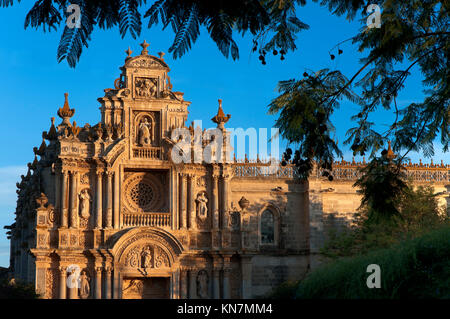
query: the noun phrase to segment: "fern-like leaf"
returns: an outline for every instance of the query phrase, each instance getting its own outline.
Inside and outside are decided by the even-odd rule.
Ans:
[[[0,0],[0,7],[9,7],[7,6],[13,5],[14,1],[15,0]],[[17,1],[20,2],[20,0]]]
[[[222,14],[218,12],[218,14],[212,17],[209,21],[207,28],[210,35],[213,40],[217,45],[219,49],[224,56],[228,58],[231,48],[231,55],[234,61],[239,58],[239,53],[237,45],[232,38],[232,21]]]
[[[196,40],[199,34],[198,8],[195,3],[187,10],[186,10],[180,26],[176,32],[175,40],[172,45],[169,49],[169,53],[173,53],[174,58],[180,57],[187,51],[191,48],[191,41],[193,44]]]
[[[57,25],[61,22],[62,18],[58,9],[54,6],[52,0],[41,0],[37,1],[27,14],[26,16],[24,25],[25,29],[29,26],[37,29],[40,26],[42,26],[45,33],[47,26],[49,31],[52,29],[57,30]]]
[[[149,18],[148,28],[152,27],[153,25],[158,23],[158,14],[162,15],[162,19],[164,19],[165,13],[164,7],[166,3],[166,0],[159,0],[155,2],[145,14],[144,18],[150,17]]]
[[[141,29],[141,16],[137,8],[141,5],[142,1],[132,0],[120,0],[119,19],[119,28],[122,38],[124,38],[128,30],[133,38],[136,39],[136,37],[140,35]]]
[[[58,63],[65,59],[66,59],[70,67],[75,67],[82,53],[83,46],[88,47],[88,43],[95,24],[95,20],[93,13],[85,3],[84,1],[77,1],[76,4],[80,5],[81,13],[80,28],[70,28],[66,25],[61,37],[57,52],[57,57]]]

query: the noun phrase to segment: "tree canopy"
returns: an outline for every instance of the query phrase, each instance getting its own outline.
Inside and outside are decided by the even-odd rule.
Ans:
[[[280,81],[278,88],[280,95],[269,104],[269,112],[278,115],[277,125],[280,129],[280,133],[295,149],[288,148],[284,154],[284,163],[292,157],[300,176],[306,178],[310,174],[314,160],[325,170],[324,175],[332,179],[332,166],[334,158],[342,155],[342,151],[332,136],[334,128],[329,118],[345,99],[358,106],[359,110],[350,118],[356,125],[348,131],[345,144],[349,145],[354,154],[367,155],[375,162],[371,167],[379,167],[376,156],[380,149],[386,150],[387,141],[391,140],[393,151],[401,153],[396,162],[400,166],[410,151],[418,151],[429,157],[434,154],[434,143],[438,138],[445,152],[449,151],[450,131],[449,81],[450,75],[448,59],[450,48],[449,14],[450,2],[441,0],[407,0],[403,1],[387,0],[313,0],[328,8],[331,14],[345,17],[349,20],[359,20],[362,28],[352,37],[343,41],[350,41],[357,46],[362,58],[354,63],[360,66],[357,72],[349,76],[338,70],[323,69],[304,73],[297,78]],[[295,42],[299,32],[310,27],[296,16],[307,0],[229,0],[223,1],[193,0],[158,0],[154,1],[138,0],[40,0],[35,2],[25,18],[25,27],[42,28],[45,32],[63,27],[57,54],[58,62],[66,60],[71,67],[75,67],[95,27],[106,29],[118,26],[122,38],[128,33],[134,38],[140,35],[144,20],[149,28],[161,22],[163,30],[170,25],[175,34],[169,51],[177,59],[189,50],[198,37],[203,26],[222,54],[233,59],[239,59],[239,48],[233,37],[235,33],[240,34],[250,33],[253,38],[253,53],[257,51],[262,64],[266,64],[265,57],[267,53],[279,54],[282,60],[288,52],[297,50]],[[397,98],[414,68],[418,68],[423,77],[424,100],[401,107],[397,104]],[[386,131],[379,131],[370,116],[381,109],[390,110],[395,118]],[[65,22],[72,12],[67,10],[68,4],[76,4],[81,8],[80,28],[70,28]],[[371,28],[367,27],[368,9],[376,5],[381,9],[380,25]],[[7,7],[14,4],[15,0],[0,0],[0,6]],[[334,59],[336,54],[343,54],[338,45],[330,54],[330,59]]]

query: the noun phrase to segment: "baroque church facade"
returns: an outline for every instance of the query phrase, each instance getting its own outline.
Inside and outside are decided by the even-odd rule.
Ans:
[[[11,269],[16,279],[33,283],[42,298],[78,299],[143,298],[249,298],[262,296],[284,281],[300,279],[316,262],[316,256],[324,240],[326,230],[348,222],[360,203],[360,196],[352,186],[362,163],[340,161],[334,164],[334,182],[323,177],[318,167],[307,182],[296,180],[291,163],[270,171],[271,164],[258,160],[200,161],[175,162],[171,155],[177,148],[172,132],[181,128],[194,134],[195,128],[185,126],[190,102],[183,100],[183,93],[173,91],[168,74],[169,69],[161,52],[158,57],[149,54],[144,40],[142,53],[133,57],[130,50],[113,89],[105,89],[105,96],[100,99],[101,122],[80,127],[71,119],[76,111],[69,106],[67,93],[63,107],[56,112],[62,120],[58,125],[53,117],[50,129],[43,132],[42,146],[34,148],[35,160],[28,164],[28,172],[17,185],[18,198],[15,223],[9,227],[11,242]],[[441,203],[447,205],[450,186],[450,166],[442,164],[420,165],[408,165],[408,174],[418,184],[432,184],[439,194]],[[227,136],[225,125],[231,115],[224,115],[220,99],[218,112],[212,119],[220,132]],[[194,141],[185,154],[194,154],[195,147],[203,151],[211,139],[199,144]],[[217,148],[227,156],[227,146]]]

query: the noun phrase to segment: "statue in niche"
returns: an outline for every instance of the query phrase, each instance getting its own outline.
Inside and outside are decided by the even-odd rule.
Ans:
[[[86,271],[83,270],[79,278],[79,290],[80,298],[82,299],[86,299],[89,297],[90,293],[90,278],[87,276]]]
[[[206,219],[207,217],[208,210],[207,205],[208,200],[205,195],[204,192],[202,192],[197,195],[197,200],[196,198],[197,204],[197,215],[202,221]]]
[[[87,219],[89,218],[90,214],[90,204],[92,201],[92,200],[87,189],[83,189],[85,190],[82,190],[79,196],[80,200],[80,214],[82,218]]]
[[[204,299],[209,298],[208,289],[208,275],[206,271],[204,270],[200,270],[197,276],[197,296]]]
[[[147,146],[151,145],[151,123],[149,123],[147,118],[145,117],[141,122],[139,126],[139,144],[142,146]]]
[[[150,247],[147,246],[143,251],[142,254],[142,267],[145,268],[150,268],[151,266],[152,256]]]

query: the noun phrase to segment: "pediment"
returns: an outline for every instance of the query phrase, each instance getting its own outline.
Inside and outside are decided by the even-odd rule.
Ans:
[[[158,69],[160,68],[169,69],[168,65],[161,59],[158,58],[154,56],[148,55],[141,55],[128,59],[124,66],[127,68],[153,68]]]

